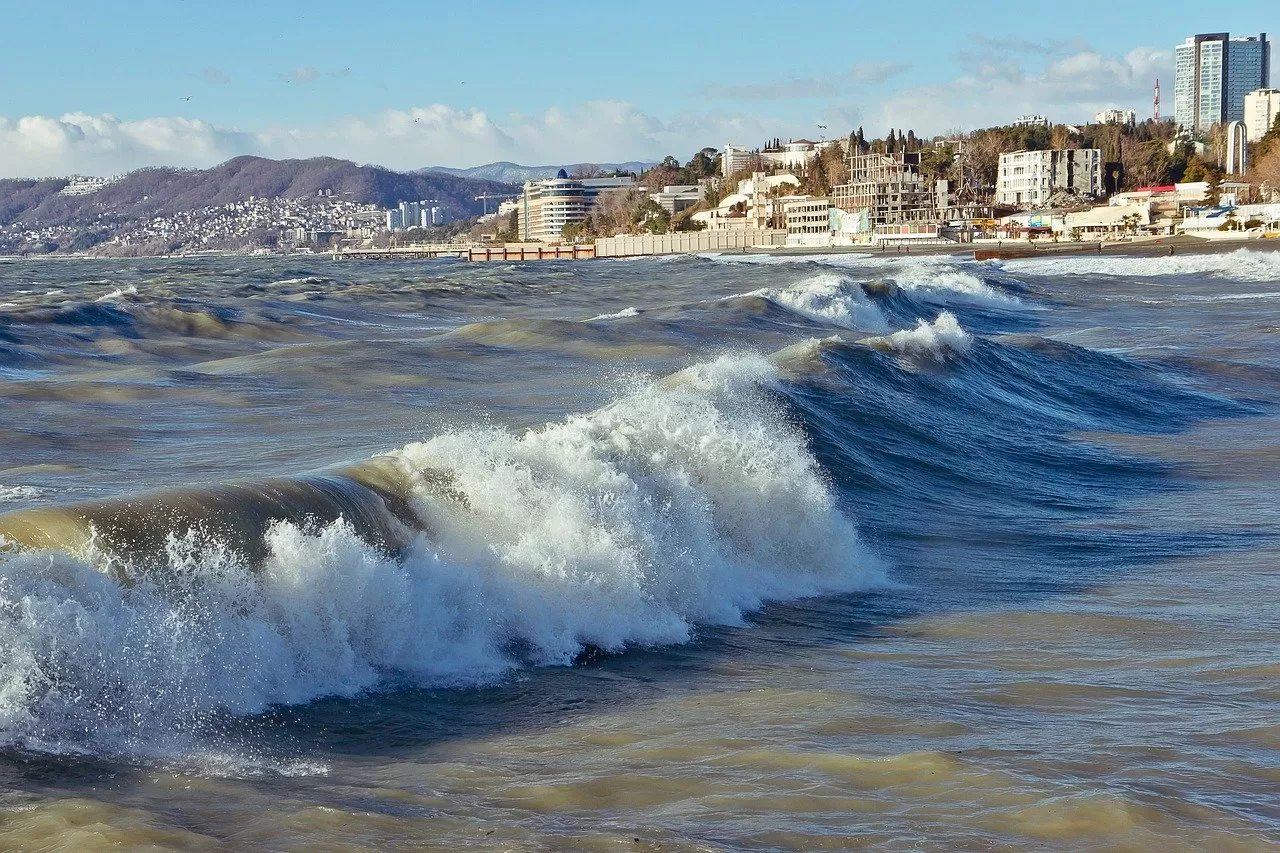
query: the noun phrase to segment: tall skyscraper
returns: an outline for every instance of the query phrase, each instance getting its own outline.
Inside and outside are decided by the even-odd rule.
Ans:
[[[1265,33],[1256,36],[1231,38],[1228,33],[1196,34],[1175,48],[1175,122],[1194,133],[1203,132],[1213,125],[1244,120],[1244,98],[1247,93],[1269,85],[1270,46]]]

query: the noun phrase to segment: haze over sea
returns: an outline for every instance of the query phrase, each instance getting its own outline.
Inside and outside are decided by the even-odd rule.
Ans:
[[[1083,256],[986,263],[937,258],[719,256],[515,265],[440,262],[339,264],[320,258],[0,261],[0,510],[10,542],[0,559],[0,847],[397,848],[616,850],[1081,848],[1263,850],[1280,846],[1280,661],[1277,657],[1280,352],[1280,253],[1241,252],[1152,258]]]

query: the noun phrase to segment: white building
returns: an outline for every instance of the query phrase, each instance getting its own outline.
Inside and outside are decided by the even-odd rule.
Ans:
[[[726,143],[722,157],[722,175],[726,177],[749,168],[752,152],[746,148]]]
[[[1022,207],[1036,207],[1045,205],[1054,194],[1061,191],[1083,196],[1101,196],[1103,189],[1101,151],[1097,149],[1069,149],[1065,150],[1022,151],[1000,154],[996,198],[998,204]]]
[[[1131,126],[1136,124],[1136,113],[1134,110],[1116,109],[1107,109],[1095,114],[1094,121],[1098,124],[1114,124]]]
[[[769,228],[776,214],[782,214],[784,201],[795,198],[794,196],[784,196],[788,189],[799,186],[800,180],[793,175],[786,173],[766,176],[761,172],[755,172],[751,178],[739,181],[737,191],[724,197],[716,209],[696,212],[691,218],[703,223],[706,228],[713,231]]]
[[[1031,127],[1038,126],[1047,128],[1049,125],[1049,120],[1044,115],[1026,115],[1020,116],[1012,122],[1012,126],[1017,127]]]
[[[602,192],[629,188],[635,183],[632,177],[570,179],[562,168],[554,178],[531,181],[524,183],[522,196],[517,200],[517,220],[520,239],[527,241],[553,242],[561,239],[565,226],[584,222]]]
[[[1207,131],[1211,126],[1244,119],[1244,99],[1249,92],[1269,86],[1270,46],[1265,33],[1256,36],[1231,38],[1226,32],[1194,35],[1175,47],[1175,78],[1174,105],[1175,122],[1195,134]]]
[[[778,150],[764,150],[759,154],[765,163],[779,168],[793,170],[804,170],[819,155],[822,150],[832,143],[831,141],[815,142],[805,139],[798,139],[783,143]]]
[[[697,205],[703,196],[701,185],[666,185],[661,192],[651,194],[650,198],[670,214],[674,214]]]
[[[1270,130],[1280,115],[1280,89],[1258,89],[1246,94],[1244,101],[1244,115],[1243,119],[1249,142],[1256,142]]]
[[[783,204],[787,232],[786,246],[830,246],[832,242],[831,215],[832,205],[827,197],[811,197],[803,196],[785,200]]]

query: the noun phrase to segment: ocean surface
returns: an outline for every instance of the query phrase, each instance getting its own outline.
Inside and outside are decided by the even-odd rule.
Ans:
[[[534,264],[336,263],[324,258],[0,261],[0,670],[0,849],[401,849],[594,850],[1052,849],[1269,850],[1280,843],[1280,253],[1149,258],[1084,256],[981,263],[950,258],[716,256]]]

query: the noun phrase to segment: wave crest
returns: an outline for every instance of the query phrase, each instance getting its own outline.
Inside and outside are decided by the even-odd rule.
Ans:
[[[726,357],[651,384],[596,412],[520,434],[488,428],[445,434],[389,454],[379,464],[397,464],[413,478],[407,497],[427,529],[396,558],[363,541],[344,517],[320,527],[281,521],[268,526],[261,558],[251,565],[240,550],[196,531],[169,531],[158,567],[145,571],[106,571],[103,554],[0,550],[0,737],[0,743],[44,749],[147,753],[166,748],[183,755],[221,713],[250,714],[279,703],[301,703],[326,695],[350,695],[401,677],[429,686],[485,683],[524,663],[567,664],[588,644],[605,649],[686,642],[699,624],[734,624],[765,602],[861,588],[879,582],[883,574],[841,511],[800,436],[787,424],[766,390],[778,368],[761,357]]]

